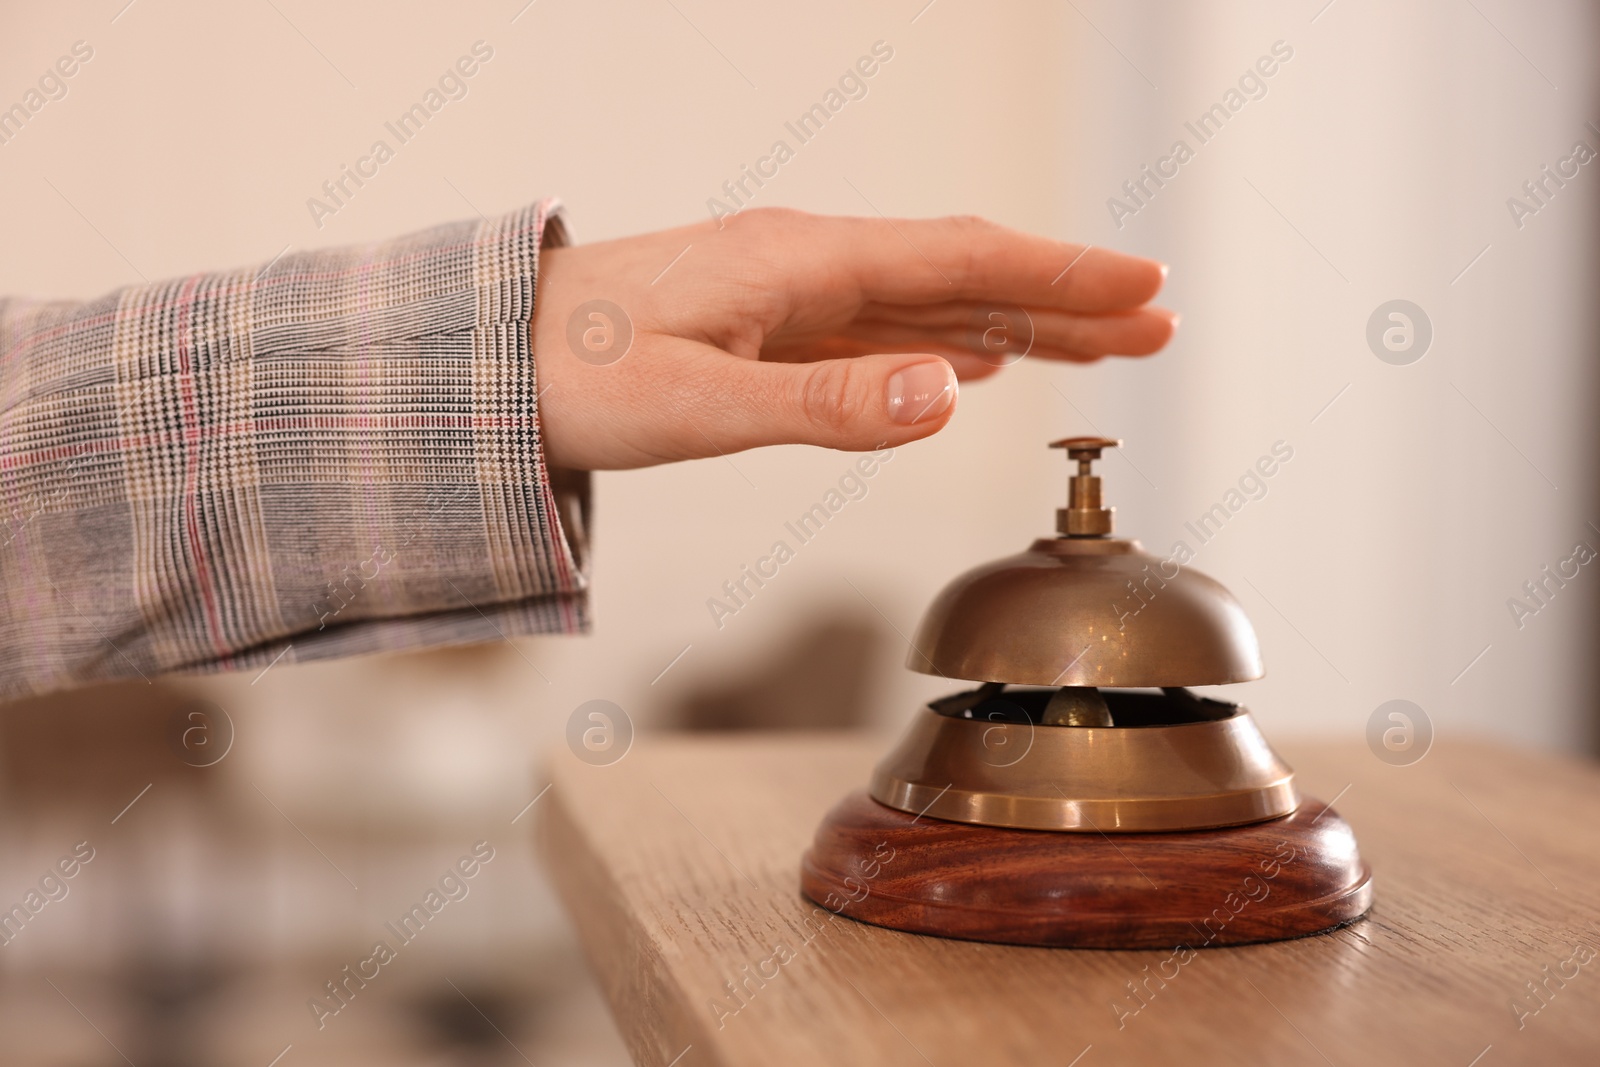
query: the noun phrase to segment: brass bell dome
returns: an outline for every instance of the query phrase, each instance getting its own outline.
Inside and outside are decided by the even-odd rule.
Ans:
[[[1222,585],[1174,560],[1153,557],[1132,540],[1113,537],[1113,509],[1102,505],[1100,480],[1090,466],[1116,439],[1073,438],[1053,443],[1078,463],[1066,507],[1058,511],[1058,538],[1037,540],[1027,551],[974,569],[950,582],[925,614],[907,664],[922,673],[983,683],[931,702],[914,718],[904,739],[875,769],[869,795],[888,807],[951,821],[1039,830],[1169,831],[1239,825],[1288,815],[1299,803],[1291,769],[1276,756],[1244,707],[1195,695],[1186,687],[1250,681],[1264,674],[1257,638],[1240,605]]]
[[[1223,684],[1255,680],[1264,674],[1257,637],[1239,602],[1220,583],[1173,560],[1146,553],[1137,541],[1112,537],[1114,508],[1101,506],[1101,481],[1090,466],[1103,449],[1121,444],[1115,439],[1080,437],[1053,442],[1079,464],[1070,482],[1068,507],[1058,510],[1058,538],[1036,540],[1027,551],[971,569],[947,585],[924,616],[906,665],[925,674],[983,682],[1070,687],[1172,687]]]

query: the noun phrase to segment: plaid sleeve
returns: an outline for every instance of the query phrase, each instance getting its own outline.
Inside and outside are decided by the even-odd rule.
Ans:
[[[502,218],[444,226],[384,244],[285,256],[262,269],[200,275],[119,292],[83,305],[0,299],[0,700],[97,680],[180,671],[243,670],[354,653],[587,629],[584,537],[588,476],[547,469],[541,446],[530,325],[541,242],[565,242],[557,203],[548,200]]]

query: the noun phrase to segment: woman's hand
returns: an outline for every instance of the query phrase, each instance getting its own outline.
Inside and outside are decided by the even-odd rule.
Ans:
[[[857,451],[898,446],[942,429],[954,411],[958,381],[987,376],[1021,355],[1079,362],[1156,352],[1171,338],[1178,316],[1147,304],[1164,281],[1166,268],[1154,261],[1025,234],[979,219],[890,220],[815,216],[783,209],[754,209],[723,221],[595,244],[543,251],[533,326],[544,450],[551,465],[576,470],[631,468],[782,443],[804,443]]]

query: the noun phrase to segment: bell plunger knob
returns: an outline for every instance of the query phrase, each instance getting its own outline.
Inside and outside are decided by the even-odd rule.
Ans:
[[[1051,443],[1050,447],[1065,449],[1069,458],[1078,462],[1078,472],[1069,479],[1068,507],[1057,510],[1057,531],[1064,537],[1100,537],[1110,535],[1114,528],[1114,508],[1102,506],[1101,478],[1092,473],[1092,461],[1101,458],[1102,449],[1121,446],[1121,440],[1099,437],[1073,437]]]

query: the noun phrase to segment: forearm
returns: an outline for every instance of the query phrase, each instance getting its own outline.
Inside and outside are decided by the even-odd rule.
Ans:
[[[537,378],[529,338],[540,242],[562,240],[542,204],[500,219],[448,226],[380,245],[286,256],[264,269],[200,275],[76,305],[0,302],[0,698],[99,679],[263,665],[284,654],[287,660],[584,627],[581,476],[553,476],[544,461],[539,431]]]

